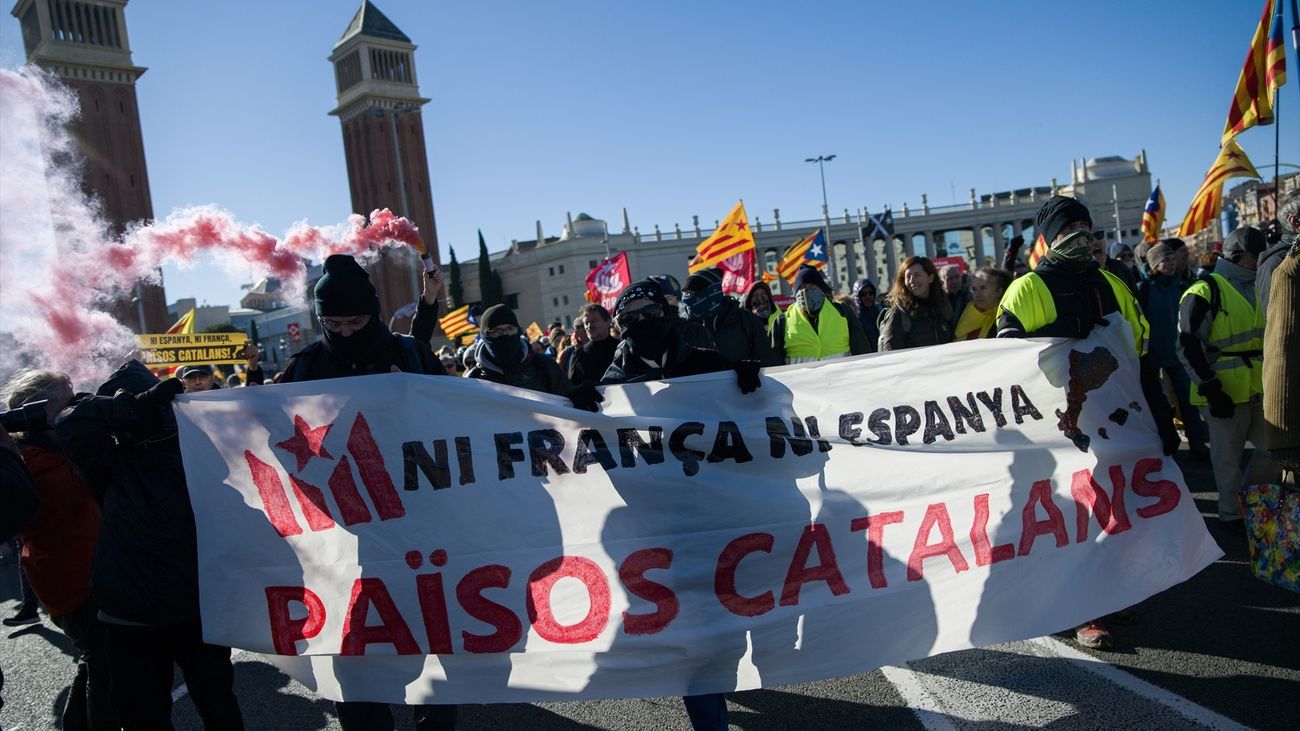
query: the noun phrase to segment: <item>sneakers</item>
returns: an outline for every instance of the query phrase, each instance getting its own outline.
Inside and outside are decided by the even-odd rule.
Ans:
[[[21,608],[12,616],[1,620],[5,626],[15,627],[33,624],[40,622],[36,606],[28,608]]]
[[[1113,640],[1109,631],[1101,624],[1100,620],[1093,620],[1076,628],[1075,633],[1075,639],[1082,646],[1091,649],[1109,649],[1113,644]]]

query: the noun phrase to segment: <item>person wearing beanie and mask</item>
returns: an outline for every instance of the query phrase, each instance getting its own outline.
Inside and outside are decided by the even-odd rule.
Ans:
[[[753,283],[741,300],[741,307],[752,314],[764,323],[765,329],[770,333],[779,313],[775,305],[771,289],[767,283],[760,280]]]
[[[681,297],[683,313],[689,320],[702,324],[713,340],[715,349],[730,361],[758,360],[764,367],[780,365],[782,361],[773,351],[765,323],[742,307],[722,290],[723,272],[715,267],[698,272],[687,279]]]
[[[737,374],[737,384],[742,394],[751,393],[761,386],[760,364],[754,360],[731,362],[715,350],[700,348],[687,343],[682,331],[683,321],[667,316],[669,306],[659,281],[647,279],[629,285],[619,296],[615,304],[614,319],[623,337],[623,344],[601,382],[605,385],[633,383],[732,370]],[[724,693],[683,697],[684,702],[692,727],[700,731],[715,731],[728,729],[728,713]]]
[[[800,265],[793,283],[796,299],[778,318],[772,329],[773,350],[791,364],[817,361],[872,352],[857,315],[847,307],[831,299],[832,291],[819,270],[809,265]]]
[[[1152,367],[1165,374],[1173,388],[1191,453],[1197,459],[1209,458],[1209,435],[1199,410],[1190,403],[1191,382],[1178,354],[1180,300],[1189,285],[1176,275],[1177,265],[1173,247],[1162,241],[1150,247],[1147,253],[1150,276],[1138,283],[1138,300],[1150,327],[1149,358]]]
[[[1277,468],[1266,450],[1267,424],[1263,415],[1262,363],[1265,314],[1259,305],[1254,283],[1258,257],[1266,248],[1265,236],[1255,228],[1242,227],[1229,234],[1223,245],[1223,255],[1212,274],[1193,283],[1182,296],[1179,313],[1178,353],[1195,383],[1190,396],[1191,403],[1202,408],[1209,431],[1211,460],[1219,494],[1218,515],[1222,525],[1236,529],[1243,524],[1238,492],[1243,484],[1275,482]],[[1248,441],[1256,447],[1244,475],[1239,462]]]
[[[878,347],[880,319],[885,309],[879,300],[877,287],[869,278],[860,278],[855,282],[852,292],[857,311],[858,320],[866,336],[869,352],[876,352]]]
[[[954,315],[949,309],[949,299],[941,288],[939,276],[932,262],[927,257],[911,256],[904,260],[897,273],[890,292],[890,305],[883,316],[880,327],[879,350],[886,351],[945,344],[951,341]]]
[[[681,288],[676,278],[667,274],[660,274],[647,277],[648,280],[654,281],[660,286],[667,304],[666,313],[669,319],[676,320],[682,323],[681,331],[687,344],[702,348],[714,348],[714,344],[708,330],[700,323],[681,318]]]
[[[477,363],[465,376],[568,398],[576,408],[594,412],[602,398],[594,385],[589,384],[580,390],[575,388],[554,358],[536,354],[522,334],[516,314],[502,303],[488,308],[480,318],[482,341],[477,353]]]
[[[1103,268],[1096,253],[1103,246],[1091,233],[1092,221],[1088,208],[1075,199],[1057,195],[1050,198],[1039,210],[1035,218],[1035,229],[1049,247],[1032,272],[1014,280],[1001,299],[996,319],[997,337],[1048,337],[1085,338],[1112,313],[1120,313],[1130,327],[1139,364],[1140,381],[1148,408],[1157,427],[1165,454],[1173,454],[1182,442],[1173,424],[1172,412],[1148,357],[1148,324],[1129,286],[1121,279]],[[1087,648],[1106,648],[1112,645],[1112,636],[1100,618],[1075,627],[1075,640]]]
[[[314,309],[322,329],[322,338],[294,355],[284,369],[280,384],[354,376],[404,372],[425,375],[446,375],[446,371],[435,357],[428,343],[413,337],[393,334],[381,320],[379,299],[367,273],[353,257],[337,253],[324,261],[324,273],[314,288]],[[334,704],[341,727],[346,731],[382,731],[394,729],[394,721],[387,703],[340,701]],[[455,705],[428,705],[415,707],[416,728],[420,731],[453,728],[459,711]]]
[[[144,365],[132,359],[115,371],[93,394],[77,394],[55,423],[55,435],[65,457],[92,492],[102,497],[100,527],[90,577],[90,594],[97,607],[113,705],[122,729],[171,729],[174,665],[178,665],[204,725],[208,729],[243,729],[243,723],[234,691],[230,648],[208,644],[203,640],[200,610],[196,530],[171,403],[184,387],[179,379],[158,380]]]
[[[445,375],[445,370],[435,358],[428,344],[412,337],[392,333],[381,319],[378,297],[366,271],[350,255],[336,254],[325,259],[323,276],[317,282],[314,292],[314,308],[323,332],[321,340],[309,345],[289,360],[280,383],[289,383],[351,376],[379,374],[397,371],[430,375]]]

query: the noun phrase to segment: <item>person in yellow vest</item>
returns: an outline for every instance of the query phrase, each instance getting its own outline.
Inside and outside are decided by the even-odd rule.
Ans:
[[[972,276],[971,299],[960,315],[954,330],[953,341],[980,339],[991,336],[999,302],[1012,281],[1012,275],[1007,271],[989,266],[985,266],[975,270]]]
[[[832,291],[819,270],[804,264],[798,270],[794,279],[795,301],[779,316],[772,329],[773,351],[784,356],[784,362],[789,364],[811,362],[868,353],[870,349],[865,333],[852,310],[832,300]]]
[[[1218,517],[1224,527],[1240,528],[1242,516],[1238,495],[1244,480],[1251,483],[1272,482],[1279,471],[1266,450],[1267,425],[1263,411],[1262,366],[1265,313],[1258,305],[1255,277],[1259,256],[1268,245],[1262,231],[1247,226],[1229,233],[1214,272],[1195,281],[1180,300],[1178,354],[1194,382],[1189,401],[1203,411],[1209,432],[1211,461],[1219,494]],[[1256,447],[1244,475],[1239,462],[1248,441]]]
[[[1182,442],[1173,425],[1171,408],[1161,389],[1158,377],[1146,357],[1148,324],[1127,284],[1101,267],[1094,253],[1104,245],[1100,238],[1092,236],[1092,220],[1088,208],[1074,198],[1058,195],[1050,198],[1035,215],[1035,230],[1048,244],[1048,249],[1032,271],[1012,281],[1000,301],[995,319],[998,337],[1051,337],[1086,338],[1095,326],[1106,325],[1105,317],[1117,312],[1128,322],[1139,361],[1141,383],[1148,409],[1156,423],[1165,455],[1173,454]],[[1075,628],[1075,639],[1081,645],[1091,648],[1109,648],[1113,643],[1112,635],[1100,617]],[[1117,621],[1123,622],[1131,618],[1131,610],[1111,615]],[[1087,442],[1080,438],[1075,445],[1086,451]]]

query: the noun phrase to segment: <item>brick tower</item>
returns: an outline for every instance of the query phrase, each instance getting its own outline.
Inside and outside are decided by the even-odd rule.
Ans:
[[[377,208],[387,208],[414,221],[432,254],[437,261],[438,244],[420,107],[430,101],[419,94],[411,40],[370,2],[364,0],[329,57],[336,74],[337,106],[330,114],[340,118],[353,211],[364,215]],[[383,318],[387,321],[395,311],[417,299],[421,291],[420,266],[416,256],[408,250],[388,249],[380,260],[370,267],[371,277],[379,293]]]
[[[104,214],[118,235],[129,222],[153,219],[153,214],[135,84],[146,69],[133,65],[123,13],[128,0],[18,0],[11,13],[19,19],[27,60],[53,73],[79,96],[81,113],[70,128],[84,154],[83,185],[87,193],[100,200]],[[132,297],[115,304],[113,315],[133,331],[162,332],[170,325],[163,286],[139,284]]]

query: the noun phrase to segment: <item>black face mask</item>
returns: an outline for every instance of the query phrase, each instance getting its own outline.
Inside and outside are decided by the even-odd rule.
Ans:
[[[372,315],[368,323],[358,331],[346,336],[324,328],[324,340],[326,348],[333,354],[351,364],[365,365],[374,361],[387,336],[390,334],[377,315]]]
[[[654,361],[658,361],[666,351],[675,332],[674,321],[665,316],[657,318],[642,320],[624,334],[624,339],[629,342],[632,353],[639,357]]]
[[[485,338],[485,346],[487,354],[491,361],[504,371],[513,371],[522,363],[526,354],[526,346],[518,335],[506,335],[492,338]]]

